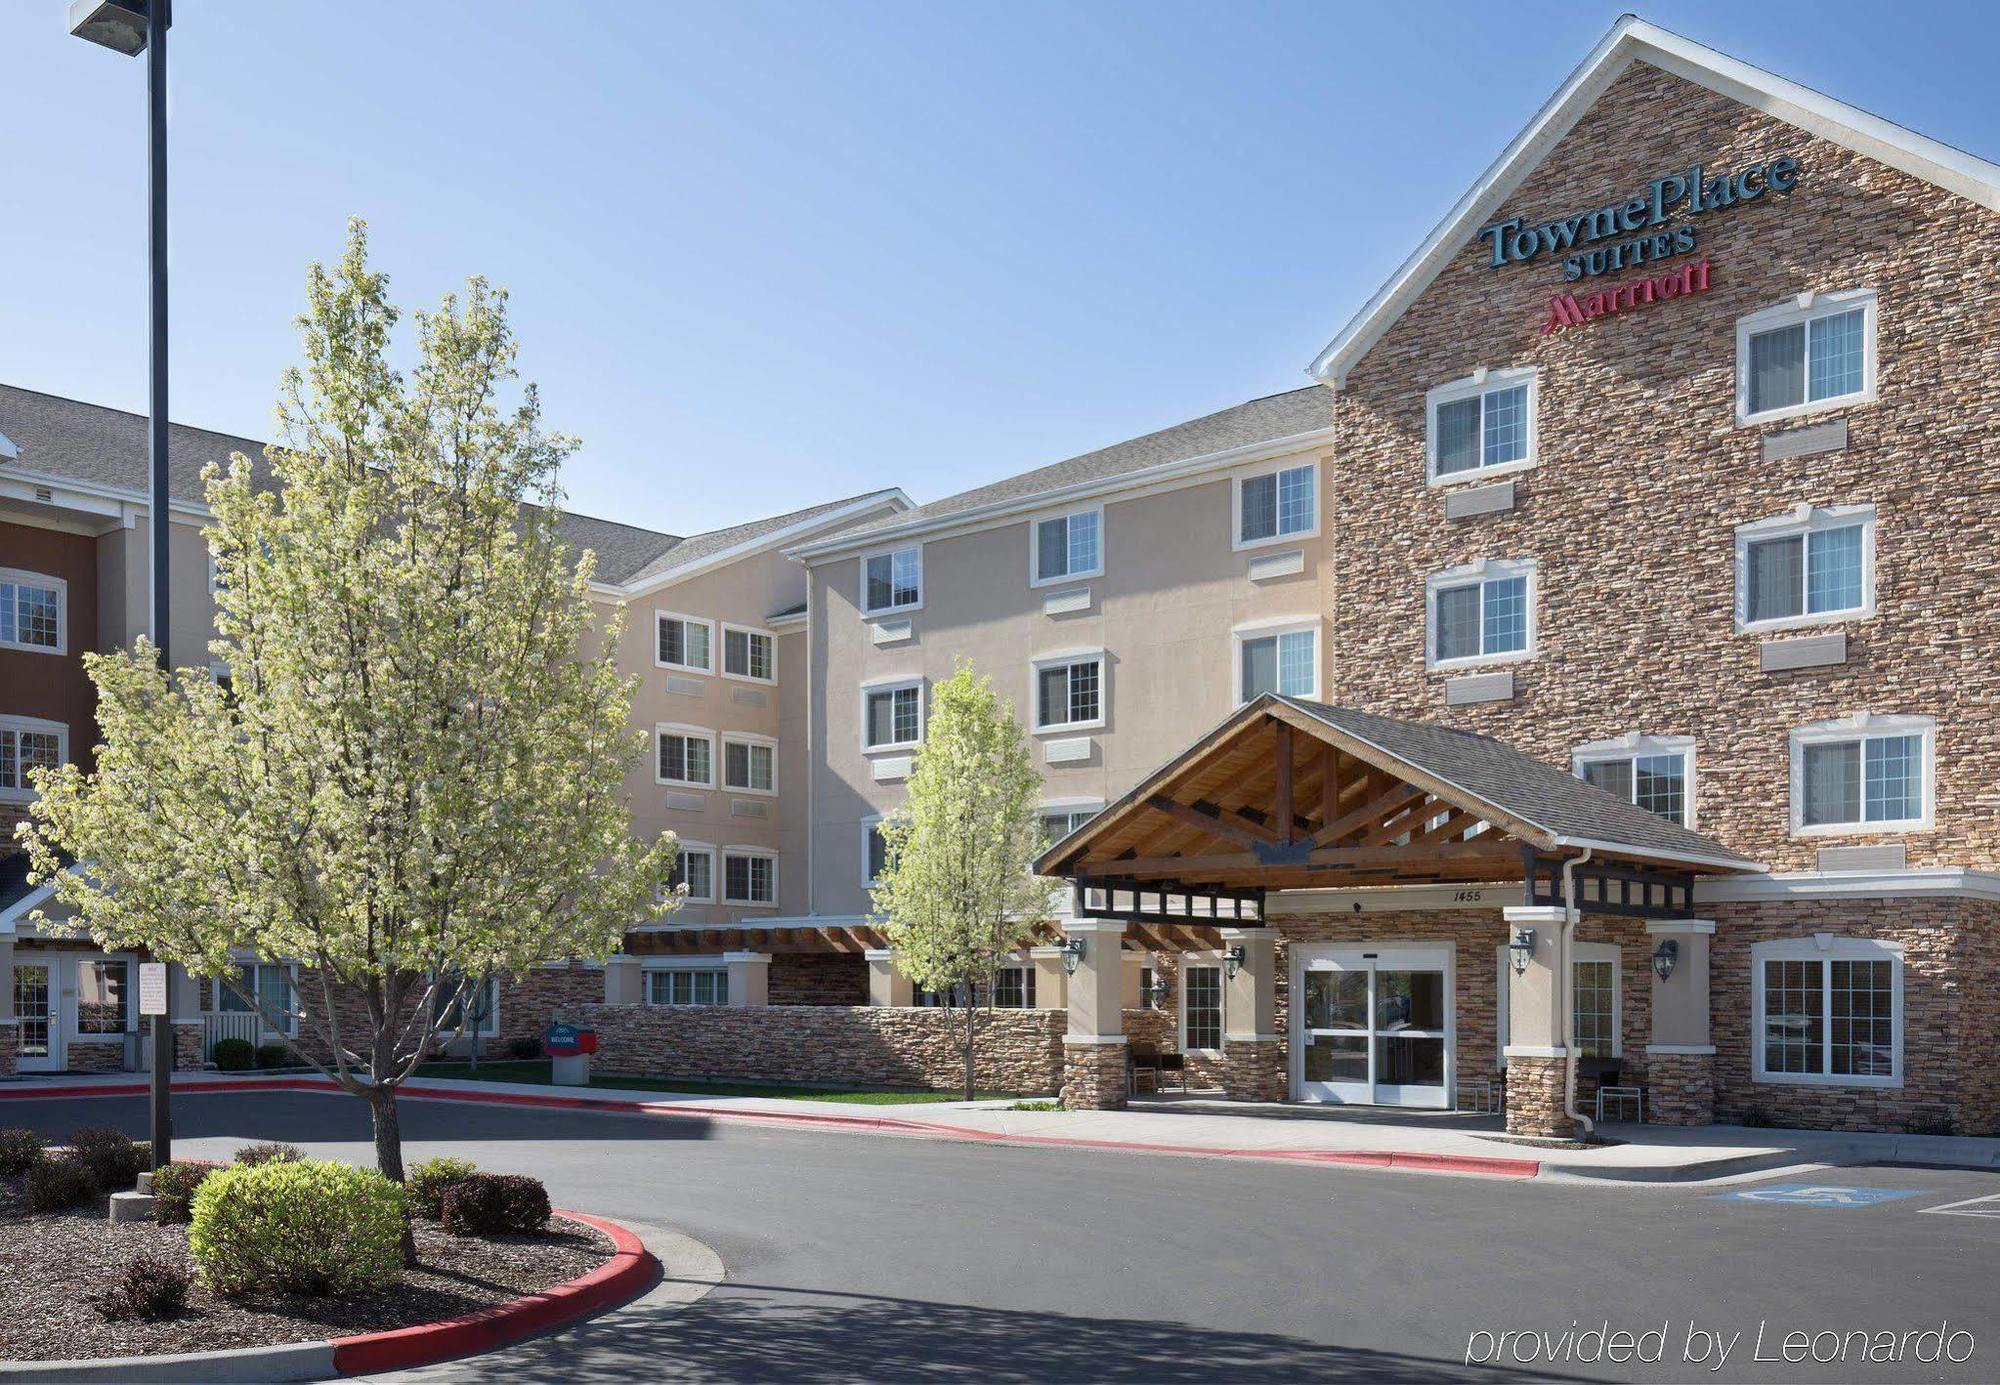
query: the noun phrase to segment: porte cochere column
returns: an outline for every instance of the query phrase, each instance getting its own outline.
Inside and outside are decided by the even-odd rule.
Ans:
[[[1242,947],[1244,956],[1235,976],[1226,981],[1223,1078],[1226,1096],[1232,1100],[1278,1102],[1287,1097],[1286,1064],[1283,1042],[1276,1023],[1276,930],[1268,927],[1222,928],[1219,933],[1225,950]]]
[[[1657,963],[1652,970],[1652,1040],[1646,1050],[1648,1097],[1646,1120],[1667,1125],[1704,1125],[1714,1123],[1714,1046],[1712,1042],[1709,965],[1709,944],[1715,925],[1709,920],[1675,919],[1650,921],[1645,925],[1657,956],[1665,943],[1673,965],[1663,981]]]
[[[1516,969],[1508,985],[1508,1043],[1505,1048],[1505,1120],[1507,1133],[1531,1138],[1572,1139],[1576,1128],[1566,1111],[1566,1063],[1556,957],[1565,915],[1560,907],[1508,907],[1502,912],[1509,929],[1508,965]]]
[[[1127,1045],[1122,1026],[1122,921],[1087,919],[1066,920],[1062,926],[1069,941],[1082,944],[1081,958],[1067,985],[1068,1028],[1064,1038],[1064,1069],[1061,1100],[1068,1109],[1122,1109],[1127,1103]]]

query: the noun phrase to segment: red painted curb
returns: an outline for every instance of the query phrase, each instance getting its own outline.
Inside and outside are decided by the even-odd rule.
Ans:
[[[336,1338],[330,1342],[334,1367],[343,1376],[414,1367],[490,1350],[591,1315],[636,1296],[648,1286],[657,1263],[636,1235],[616,1223],[578,1212],[558,1211],[552,1215],[599,1229],[614,1242],[614,1255],[606,1263],[580,1277],[496,1307],[450,1320],[376,1333]]]

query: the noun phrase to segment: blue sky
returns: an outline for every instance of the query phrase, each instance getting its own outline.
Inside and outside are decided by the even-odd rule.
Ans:
[[[261,436],[294,339],[305,262],[336,254],[347,215],[369,218],[376,258],[405,308],[428,303],[475,271],[511,288],[525,374],[541,383],[549,422],[585,441],[567,476],[572,508],[685,533],[891,483],[922,501],[1306,381],[1302,370],[1615,20],[1617,4],[802,4],[250,3],[179,0],[171,49],[175,417]],[[0,380],[130,408],[144,407],[143,65],[67,37],[62,0],[10,0],[0,10],[4,214],[0,214]],[[1991,158],[2000,152],[1990,73],[2000,14],[1985,6],[1820,4],[1667,3],[1642,11],[1656,22]]]

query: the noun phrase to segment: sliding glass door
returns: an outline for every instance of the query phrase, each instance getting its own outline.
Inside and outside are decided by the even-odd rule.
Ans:
[[[1299,1096],[1302,1100],[1441,1108],[1451,1106],[1452,1021],[1450,949],[1401,948],[1300,948],[1293,994],[1300,998],[1293,1040]]]

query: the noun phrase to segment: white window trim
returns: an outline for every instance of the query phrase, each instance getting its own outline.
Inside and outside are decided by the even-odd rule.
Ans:
[[[1539,462],[1538,412],[1539,390],[1537,368],[1532,366],[1498,370],[1478,369],[1468,376],[1433,387],[1426,395],[1426,482],[1433,488],[1515,474],[1535,467]],[[1442,474],[1437,469],[1437,410],[1443,405],[1526,384],[1527,431],[1526,454],[1522,459]],[[1483,404],[1480,446],[1483,454]]]
[[[777,634],[767,628],[744,625],[725,621],[721,623],[719,637],[721,641],[719,671],[725,679],[765,686],[775,686],[777,682]],[[766,638],[770,643],[770,666],[773,674],[768,678],[761,678],[748,674],[731,673],[727,667],[726,636],[731,631]]]
[[[1035,986],[1038,969],[1032,958],[1023,958],[1017,954],[999,962],[986,984],[987,1008],[1031,1011],[1041,1008],[1039,994],[1032,998],[1028,996],[1029,989]],[[999,975],[1004,972],[1023,972],[1022,989],[1025,1003],[1020,1006],[1000,1005],[997,1000]]]
[[[715,662],[718,653],[715,621],[684,613],[654,608],[655,622],[653,651],[653,665],[658,668],[708,675],[715,673]],[[660,658],[660,626],[668,620],[704,626],[708,633],[708,650],[710,662],[707,666],[674,663]]]
[[[927,721],[927,691],[925,678],[919,676],[886,678],[864,682],[859,688],[860,708],[859,741],[863,754],[887,753],[910,750],[921,744]],[[868,705],[870,695],[895,691],[903,688],[915,688],[917,692],[917,736],[912,740],[887,742],[871,745],[868,741],[869,726]]]
[[[1736,326],[1736,420],[1739,426],[1764,423],[1875,402],[1877,395],[1877,294],[1871,287],[1826,293],[1806,293],[1738,318]],[[1858,392],[1752,413],[1749,409],[1749,345],[1751,336],[1851,310],[1863,308],[1863,386]],[[1805,366],[1809,375],[1809,354]]]
[[[248,968],[253,969],[252,987],[257,989],[259,982],[254,974],[255,970],[269,967],[282,968],[288,973],[289,988],[297,1005],[299,968],[296,962],[273,962],[257,960],[250,957],[238,957],[235,964],[239,969]],[[296,1037],[298,1018],[296,1014],[288,1014],[285,1018],[285,1029],[275,1031],[263,1025],[260,1014],[260,1036]],[[217,977],[210,988],[213,993],[214,1008],[206,1013],[223,1013],[221,1005],[226,983]],[[247,1013],[238,1011],[228,1013]]]
[[[1538,653],[1538,616],[1539,594],[1538,560],[1531,558],[1517,559],[1490,559],[1433,573],[1426,578],[1424,600],[1425,655],[1427,671],[1446,671],[1499,666],[1532,660]],[[1522,650],[1445,659],[1437,658],[1436,596],[1443,590],[1516,577],[1526,578],[1526,644]],[[1483,597],[1482,593],[1482,635],[1483,639]]]
[[[47,957],[51,965],[51,1008],[62,1007],[50,1016],[52,1033],[60,1025],[65,1043],[101,1044],[122,1043],[126,1036],[140,1031],[138,1011],[139,960],[135,952],[89,951],[59,961],[60,953]],[[110,1033],[85,1033],[80,1030],[81,985],[77,969],[94,962],[124,962],[127,969],[124,1028]],[[43,959],[23,956],[22,962]]]
[[[870,844],[875,831],[887,818],[887,814],[870,814],[859,819],[860,833],[860,883],[864,889],[871,889],[879,883],[879,878],[870,873]]]
[[[1572,775],[1582,780],[1586,765],[1651,756],[1678,755],[1683,759],[1683,784],[1684,796],[1682,826],[1692,829],[1695,821],[1696,789],[1695,740],[1692,736],[1671,735],[1660,736],[1629,733],[1619,737],[1580,745],[1572,751]]]
[[[696,894],[690,891],[685,897],[685,902],[712,904],[716,902],[719,886],[717,877],[718,861],[717,849],[713,844],[683,840],[678,843],[680,855],[705,854],[710,860],[709,877],[709,891],[705,894]]]
[[[1228,981],[1223,953],[1219,951],[1184,952],[1177,967],[1175,990],[1177,994],[1177,1041],[1183,1055],[1219,1056],[1223,1051],[1222,1047],[1197,1049],[1189,1047],[1187,1039],[1187,969],[1191,966],[1214,967],[1220,974],[1218,1031],[1225,1041],[1228,1033],[1227,1010]]]
[[[14,640],[0,640],[0,648],[47,655],[65,655],[68,650],[68,619],[69,611],[68,584],[66,580],[52,575],[19,569],[0,568],[0,583],[15,583],[50,588],[55,592],[57,609],[57,643],[53,647]]]
[[[1904,958],[1901,944],[1869,938],[1820,933],[1808,937],[1754,942],[1751,951],[1751,1066],[1753,1082],[1772,1084],[1896,1088],[1904,1085]],[[1892,1073],[1887,1076],[1830,1073],[1774,1073],[1766,1071],[1764,963],[1771,961],[1813,961],[1822,964],[1823,1043],[1822,1060],[1831,1058],[1831,975],[1826,963],[1834,960],[1891,962],[1892,999]]]
[[[1232,708],[1244,704],[1242,645],[1246,641],[1273,637],[1295,633],[1311,633],[1314,638],[1312,691],[1302,694],[1284,694],[1314,700],[1320,699],[1323,682],[1324,620],[1319,615],[1294,617],[1275,617],[1240,623],[1232,628],[1231,657]]]
[[[749,794],[767,797],[777,797],[779,790],[779,742],[774,738],[748,732],[723,732],[720,736],[719,756],[720,787],[733,793]],[[727,748],[733,744],[768,747],[771,752],[772,779],[770,788],[764,789],[730,783],[728,779]]]
[[[0,732],[54,733],[57,738],[58,764],[70,763],[68,724],[39,718],[15,716],[0,716]],[[37,795],[35,790],[24,782],[19,789],[0,785],[0,802],[25,804],[35,801]],[[17,744],[17,773],[20,773],[19,749]]]
[[[1230,535],[1232,551],[1243,551],[1279,545],[1295,544],[1318,536],[1321,531],[1321,467],[1318,457],[1301,458],[1296,455],[1236,473],[1231,479]],[[1243,539],[1242,534],[1242,492],[1245,481],[1298,469],[1309,469],[1311,479],[1309,503],[1312,522],[1305,529],[1254,539]]]
[[[1876,615],[1876,506],[1869,504],[1816,507],[1801,503],[1785,514],[1741,525],[1735,529],[1736,561],[1735,627],[1739,633],[1760,633],[1868,619]],[[1749,617],[1750,574],[1749,555],[1752,542],[1850,527],[1858,522],[1861,528],[1861,604],[1853,608],[1752,621]]]
[[[656,723],[652,747],[654,780],[657,785],[709,790],[715,788],[716,760],[716,734],[712,729],[693,725],[669,723]],[[665,733],[708,742],[710,779],[706,781],[666,778],[660,772],[660,739]]]
[[[653,998],[653,977],[658,974],[688,972],[705,972],[716,973],[726,978],[728,974],[728,962],[720,956],[706,957],[677,956],[647,959],[641,966],[641,1002],[644,1006],[662,1008],[723,1008],[714,1005],[677,1007],[670,1002],[656,1002]],[[734,996],[727,1003],[734,1004]]]
[[[1102,728],[1106,725],[1110,692],[1108,678],[1109,661],[1103,648],[1054,651],[1031,659],[1030,716],[1033,735],[1054,734]],[[1098,672],[1098,716],[1091,719],[1040,724],[1040,675],[1044,669],[1060,666],[1066,667],[1095,662]]]
[[[1100,504],[1038,515],[1030,519],[1027,525],[1028,551],[1028,584],[1031,589],[1102,577],[1105,570],[1105,555],[1106,541],[1104,507]],[[1039,528],[1043,523],[1059,519],[1067,520],[1083,514],[1095,514],[1097,521],[1097,563],[1092,569],[1066,572],[1060,575],[1045,578],[1038,575]],[[1067,542],[1065,556],[1067,560]]]
[[[863,617],[870,619],[920,610],[923,605],[925,590],[924,544],[919,542],[871,550],[859,555],[857,605]],[[913,550],[918,553],[918,570],[917,597],[915,601],[903,604],[871,608],[868,604],[868,563],[873,558],[887,555],[892,557],[892,580],[893,578],[893,554]]]
[[[1790,732],[1790,828],[1792,837],[1866,836],[1931,830],[1935,821],[1935,718],[1928,716],[1862,714],[1796,728]],[[1804,749],[1810,745],[1901,735],[1921,735],[1921,814],[1918,818],[1887,821],[1805,825]]]
[[[1625,987],[1621,945],[1580,941],[1571,943],[1571,963],[1608,962],[1612,964],[1614,980],[1612,1017],[1613,1021],[1612,1060],[1623,1060],[1623,994]],[[1497,1034],[1497,1067],[1504,1069],[1509,1038],[1509,1003],[1512,972],[1509,944],[1503,943],[1496,946],[1497,983],[1496,990]]]
[[[775,909],[778,905],[779,887],[779,852],[770,848],[748,845],[725,845],[718,850],[718,865],[722,874],[717,886],[722,904],[759,909]],[[771,863],[771,900],[761,901],[731,896],[728,891],[727,864],[730,857],[763,858]]]

